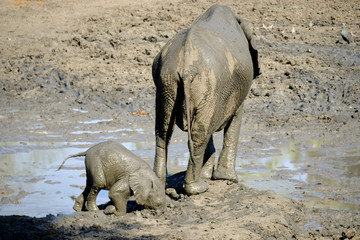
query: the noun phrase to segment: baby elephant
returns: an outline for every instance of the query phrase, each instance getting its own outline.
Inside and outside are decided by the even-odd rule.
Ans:
[[[67,159],[80,156],[85,156],[86,176],[87,174],[86,188],[77,198],[73,208],[77,211],[85,210],[92,211],[97,211],[96,198],[101,189],[109,190],[109,197],[114,205],[107,206],[104,213],[114,213],[117,215],[122,215],[126,214],[126,210],[127,202],[131,194],[133,194],[137,203],[144,206],[146,208],[150,208],[158,210],[163,210],[165,203],[165,192],[164,187],[151,168],[146,162],[120,144],[112,141],[108,141],[94,145],[86,151],[78,154],[72,155],[65,159],[58,170],[60,170]]]

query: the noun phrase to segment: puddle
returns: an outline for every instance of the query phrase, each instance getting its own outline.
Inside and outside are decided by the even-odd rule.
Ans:
[[[271,147],[254,149],[248,154],[242,154],[240,146],[236,164],[236,168],[241,183],[254,188],[274,191],[281,195],[301,200],[309,207],[346,210],[360,210],[359,200],[360,192],[360,146],[355,144],[343,149],[338,149],[334,147],[326,147],[317,141],[312,141],[309,148],[301,148],[291,142],[287,148],[277,148]],[[74,202],[73,198],[78,196],[85,184],[84,158],[80,157],[69,159],[62,170],[56,171],[61,163],[67,156],[86,150],[96,142],[32,142],[21,141],[17,142],[0,142],[0,215],[10,215],[15,214],[42,217],[48,214],[71,213]],[[168,172],[172,174],[186,169],[189,156],[186,140],[179,140],[174,138],[169,148]],[[129,141],[124,138],[121,144],[141,157],[152,166],[155,153],[155,141]],[[97,200],[97,205],[108,202],[107,191],[101,191]],[[131,129],[120,129],[125,132]],[[112,138],[104,134],[104,138]],[[218,155],[221,149],[217,149]],[[138,129],[134,131],[144,131]]]
[[[80,109],[74,108],[72,108],[73,111],[83,113],[89,113],[87,112],[89,111]]]
[[[56,214],[62,212],[71,212],[72,201],[71,196],[79,194],[80,188],[71,187],[71,185],[83,186],[85,178],[80,175],[84,173],[82,161],[70,161],[67,167],[71,167],[66,171],[61,172],[56,172],[56,168],[59,164],[59,159],[64,158],[69,154],[76,154],[82,148],[73,148],[49,149],[33,150],[29,152],[12,153],[0,156],[0,185],[11,190],[5,190],[1,189],[1,200],[0,211],[1,215],[9,215],[14,214],[41,217],[45,216],[50,213]],[[10,194],[6,193],[13,192]]]
[[[315,222],[317,221],[313,221],[311,222],[310,222],[304,225],[304,228],[308,231],[314,231],[319,230],[324,228],[320,226],[321,225]]]
[[[357,187],[360,186],[360,145],[354,145],[347,148],[341,149],[325,147],[318,141],[310,140],[312,147],[305,149],[298,148],[291,142],[287,148],[277,149],[278,153],[273,153],[268,157],[249,157],[243,156],[237,159],[236,168],[240,181],[250,187],[266,190],[272,190],[281,195],[303,201],[306,206],[329,209],[346,210],[360,210],[360,189]],[[255,149],[254,152],[260,151]],[[350,196],[346,198],[343,196]]]
[[[120,135],[127,135],[127,133],[131,132],[135,132],[143,134],[146,131],[143,129],[132,129],[123,128],[119,129],[109,130],[104,130],[86,131],[74,131],[70,133],[75,135],[84,134],[91,134],[108,133],[115,133],[124,132]]]
[[[79,121],[79,123],[84,124],[95,124],[105,122],[109,122],[115,120],[113,119],[101,119],[97,120],[83,121]]]
[[[360,208],[359,204],[346,203],[332,200],[324,198],[320,198],[315,196],[308,196],[305,205],[310,208],[314,207],[315,208],[333,209],[342,210],[346,210],[359,211],[360,209]]]

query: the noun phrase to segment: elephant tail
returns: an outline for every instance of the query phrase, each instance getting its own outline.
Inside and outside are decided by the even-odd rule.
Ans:
[[[72,155],[71,155],[65,159],[63,161],[59,168],[56,170],[58,171],[62,168],[67,159],[75,157],[86,156],[86,152],[80,152],[80,153]]]
[[[183,85],[185,102],[186,111],[187,121],[188,142],[188,143],[190,154],[190,161],[191,161],[193,165],[195,165],[194,160],[194,146],[193,141],[191,135],[192,129],[192,125],[190,107],[190,81],[185,82],[190,79],[187,79],[187,77],[181,77],[180,73],[178,73],[180,81]],[[195,171],[193,171],[194,179],[195,177]]]

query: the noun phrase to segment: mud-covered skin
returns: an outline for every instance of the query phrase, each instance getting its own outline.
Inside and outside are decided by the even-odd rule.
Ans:
[[[166,176],[167,150],[175,124],[184,131],[188,131],[190,158],[185,179],[185,189],[188,194],[197,194],[206,191],[208,187],[201,177],[237,181],[235,170],[235,159],[243,109],[243,102],[249,91],[253,79],[259,75],[258,54],[251,38],[252,34],[241,18],[236,18],[228,7],[219,5],[213,5],[188,28],[175,35],[163,48],[154,60],[153,67],[153,77],[156,87],[156,154],[154,166],[154,171],[165,185]],[[214,147],[211,139],[213,133],[224,129],[224,142],[218,165],[214,173]]]
[[[161,183],[147,163],[120,144],[112,141],[108,141],[97,144],[90,148],[85,152],[70,156],[69,158],[77,156],[85,156],[86,173],[87,177],[85,190],[77,197],[73,208],[77,211],[86,210],[91,211],[95,211],[99,210],[96,204],[96,197],[101,189],[109,190],[109,197],[113,205],[109,205],[105,210],[105,214],[111,214],[122,215],[126,214],[126,205],[132,191],[137,203],[148,208],[156,209],[160,211],[164,208],[165,202],[165,192]]]

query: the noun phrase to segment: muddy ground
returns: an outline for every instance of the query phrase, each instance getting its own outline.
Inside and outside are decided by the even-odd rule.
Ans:
[[[216,1],[176,1],[167,2],[152,0],[126,1],[12,1],[0,1],[0,67],[0,141],[39,141],[96,142],[109,130],[121,128],[146,129],[152,132],[154,127],[154,87],[151,75],[152,60],[166,42],[178,31],[188,26]],[[300,1],[286,0],[240,1],[229,0],[220,2],[251,23],[259,49],[262,74],[254,83],[246,102],[241,138],[250,139],[239,146],[247,154],[253,154],[254,149],[271,145],[279,146],[291,141],[301,148],[308,147],[307,139],[316,139],[333,147],[357,149],[354,156],[359,160],[360,126],[359,122],[360,94],[360,10],[358,1]],[[112,239],[349,239],[360,239],[360,210],[333,210],[307,207],[303,202],[277,195],[273,192],[253,189],[241,184],[231,184],[225,181],[209,181],[210,190],[203,194],[190,197],[180,194],[178,200],[169,197],[165,214],[159,216],[153,215],[151,211],[131,208],[126,216],[118,217],[86,212],[38,218],[23,216],[0,216],[0,236],[5,239],[51,238],[66,239],[95,238]],[[358,207],[360,200],[359,185],[327,185],[315,183],[308,186],[335,200],[344,200]],[[99,123],[103,130],[94,135],[88,133],[100,129],[98,124],[79,125],[79,121],[90,121],[95,119],[116,119],[112,121]],[[340,35],[342,23],[346,23],[347,31],[353,34],[351,44],[344,43]],[[1,192],[2,201],[10,193],[4,182]],[[322,171],[308,164],[308,171]],[[145,140],[153,139],[149,134]]]

